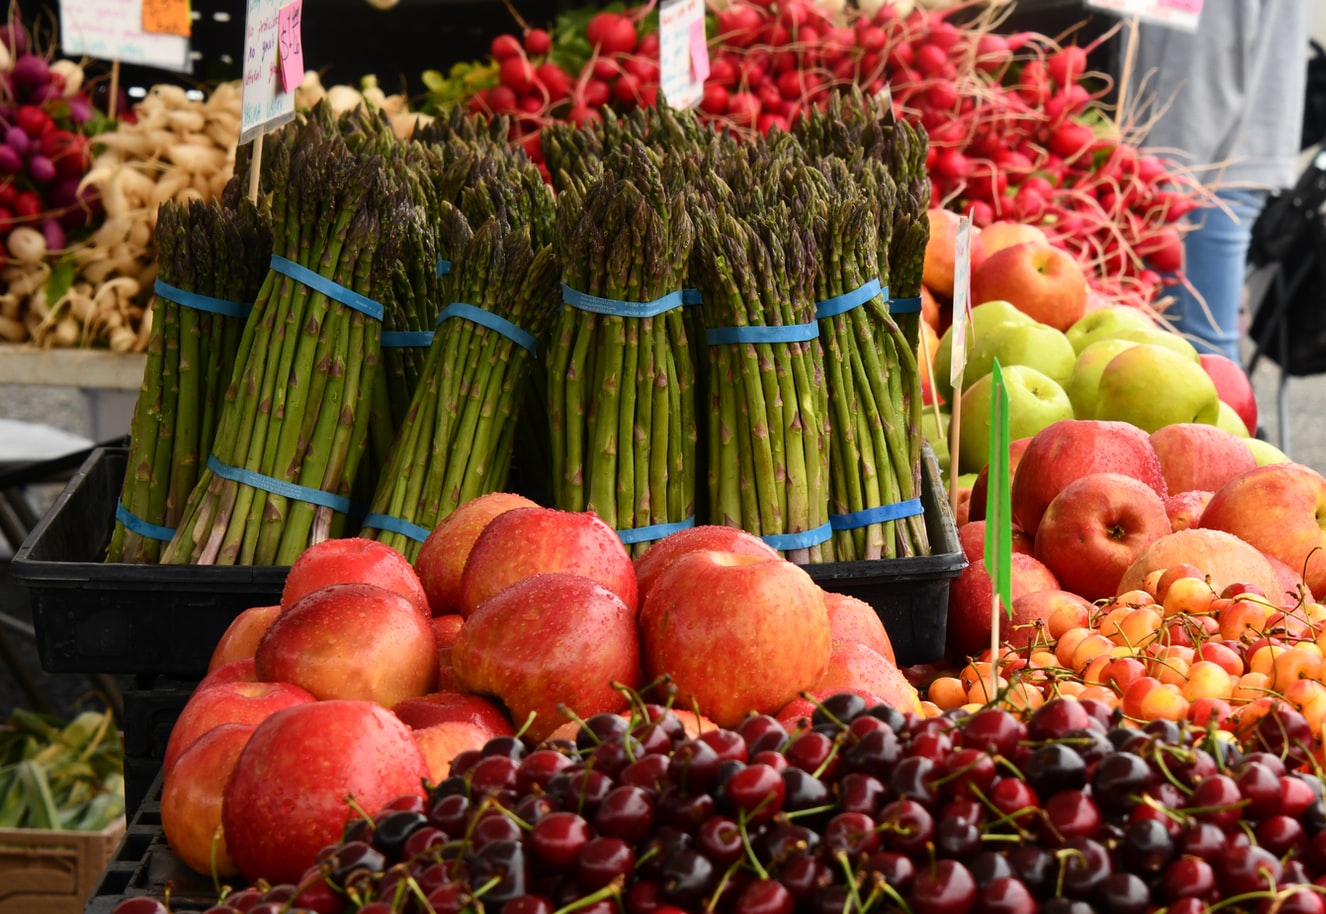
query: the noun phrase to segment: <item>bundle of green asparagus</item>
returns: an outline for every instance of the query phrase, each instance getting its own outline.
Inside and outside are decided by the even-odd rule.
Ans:
[[[440,243],[452,255],[452,268],[446,279],[452,301],[443,312],[430,346],[425,369],[364,522],[363,534],[391,545],[413,560],[426,536],[439,521],[462,503],[506,485],[527,376],[531,372],[536,341],[546,333],[558,303],[559,268],[551,245],[533,246],[528,225],[513,226],[493,215],[472,232],[460,209],[444,203]]]
[[[693,357],[681,297],[694,234],[677,167],[640,142],[632,140],[607,155],[601,177],[590,180],[582,193],[573,183],[559,197],[557,238],[565,304],[558,316],[546,361],[554,501],[562,510],[594,510],[637,551],[676,527],[694,522],[696,436]]]
[[[827,559],[829,443],[826,433],[827,395],[824,358],[815,317],[815,281],[818,254],[811,229],[794,216],[787,202],[777,202],[758,212],[739,217],[724,206],[697,211],[694,267],[706,331],[709,400],[708,475],[711,521],[757,533],[796,562],[815,562]]]
[[[231,378],[245,321],[266,275],[272,240],[271,222],[239,194],[238,182],[232,181],[221,201],[162,205],[156,231],[158,258],[157,294],[152,303],[152,327],[143,379],[132,420],[127,467],[107,562],[155,563],[181,516],[215,436],[220,403]]]
[[[340,534],[353,507],[349,496],[370,435],[371,404],[379,362],[385,308],[391,307],[394,273],[403,243],[402,227],[416,216],[410,193],[392,184],[380,156],[354,157],[340,136],[307,138],[288,152],[288,174],[270,190],[276,253],[243,334],[236,371],[224,399],[215,444],[162,562],[273,565],[289,564],[311,543]]]

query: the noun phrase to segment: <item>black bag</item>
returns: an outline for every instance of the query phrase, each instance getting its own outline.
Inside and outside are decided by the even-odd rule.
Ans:
[[[1302,126],[1301,143],[1301,150],[1306,150],[1326,139],[1326,50],[1316,40],[1310,40],[1310,54],[1307,65],[1307,77],[1305,89],[1305,108]]]
[[[1275,267],[1274,277],[1253,314],[1249,335],[1261,354],[1278,364],[1284,373],[1299,376],[1326,373],[1326,224],[1323,209],[1326,205],[1326,151],[1316,155],[1293,189],[1272,195],[1253,226],[1248,261],[1256,267]]]

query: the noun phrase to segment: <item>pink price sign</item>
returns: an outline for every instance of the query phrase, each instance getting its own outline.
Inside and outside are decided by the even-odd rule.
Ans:
[[[301,29],[302,9],[302,0],[294,0],[280,9],[277,39],[282,90],[286,92],[292,92],[302,83],[304,72]]]
[[[693,80],[702,84],[710,74],[710,65],[704,19],[691,20],[689,31],[691,68]]]

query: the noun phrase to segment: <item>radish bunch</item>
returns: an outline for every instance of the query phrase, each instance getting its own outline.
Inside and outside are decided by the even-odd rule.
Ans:
[[[41,231],[48,251],[66,248],[68,232],[86,228],[94,214],[92,201],[79,189],[90,162],[86,130],[94,119],[94,108],[82,86],[83,69],[69,61],[52,62],[32,48],[29,34],[16,24],[0,30],[0,243],[7,243],[13,228],[24,225]],[[0,264],[5,256],[0,249]]]
[[[1140,306],[1153,302],[1167,284],[1180,281],[1183,254],[1178,220],[1207,197],[1202,187],[1172,162],[1141,153],[1107,114],[1102,100],[1109,86],[1101,75],[1088,73],[1088,50],[1031,33],[997,35],[983,16],[959,22],[952,10],[913,9],[905,13],[888,2],[870,12],[855,7],[834,11],[806,0],[734,0],[709,14],[710,71],[699,108],[703,120],[744,133],[789,128],[808,106],[821,106],[832,89],[855,83],[871,95],[889,89],[897,115],[925,126],[930,139],[928,166],[936,205],[971,213],[977,226],[1008,219],[1037,225],[1084,266],[1098,295]],[[580,124],[608,106],[619,111],[656,103],[659,83],[657,34],[641,34],[653,11],[649,6],[564,15],[552,35],[538,28],[494,40],[491,83],[468,97],[473,109],[512,117],[512,138],[541,163],[540,128],[554,119]]]

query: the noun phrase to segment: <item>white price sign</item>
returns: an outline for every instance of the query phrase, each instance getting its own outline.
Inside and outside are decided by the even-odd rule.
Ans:
[[[189,43],[187,37],[146,32],[142,30],[143,14],[142,0],[59,0],[61,45],[65,55],[72,57],[85,56],[182,72],[190,72]]]
[[[703,83],[709,72],[709,63],[705,30],[705,3],[701,0],[665,0],[659,7],[660,89],[668,104],[676,108],[689,108],[699,103],[703,96]]]
[[[1192,33],[1197,31],[1203,0],[1087,0],[1087,5],[1122,17],[1135,17],[1144,21]]]
[[[282,91],[279,66],[278,38],[280,30],[281,0],[247,0],[246,28],[244,48],[240,143],[246,143],[292,119],[294,115],[294,93]]]

